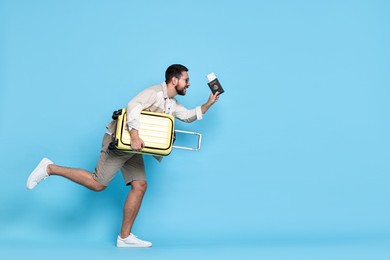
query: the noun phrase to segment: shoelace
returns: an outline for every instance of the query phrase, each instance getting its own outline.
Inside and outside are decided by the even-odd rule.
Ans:
[[[138,238],[139,237],[133,234],[130,234],[134,237],[132,238],[135,238],[136,241],[140,243],[141,243],[145,242],[143,241]]]

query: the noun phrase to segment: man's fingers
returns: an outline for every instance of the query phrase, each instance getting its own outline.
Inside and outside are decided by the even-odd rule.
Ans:
[[[219,92],[218,91],[214,94],[214,98],[213,96],[214,99],[214,102],[217,102],[219,98]]]
[[[141,151],[144,147],[144,143],[142,142],[138,145],[134,145],[134,148],[132,145],[132,150],[136,151],[137,152],[141,152]]]

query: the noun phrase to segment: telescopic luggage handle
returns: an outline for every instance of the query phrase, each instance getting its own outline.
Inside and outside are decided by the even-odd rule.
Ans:
[[[177,146],[173,145],[173,148],[188,150],[196,151],[200,150],[201,145],[202,135],[201,133],[187,131],[181,130],[174,130],[174,132],[192,135],[196,135],[198,138],[197,145],[196,149],[195,147],[193,147]]]

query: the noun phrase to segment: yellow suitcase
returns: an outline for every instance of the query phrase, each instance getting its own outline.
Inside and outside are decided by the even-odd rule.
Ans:
[[[130,134],[127,127],[126,120],[126,108],[114,111],[112,118],[117,121],[116,130],[114,136],[114,141],[110,144],[109,149],[116,149],[129,152],[147,154],[165,156],[171,154],[172,148],[176,148],[190,150],[200,150],[201,142],[201,134],[199,133],[180,130],[174,130],[174,117],[168,114],[144,111],[141,112],[140,119],[139,136],[144,141],[145,147],[139,152],[132,151],[130,140]],[[197,147],[174,146],[173,144],[175,139],[175,133],[179,133],[195,135],[198,137]]]

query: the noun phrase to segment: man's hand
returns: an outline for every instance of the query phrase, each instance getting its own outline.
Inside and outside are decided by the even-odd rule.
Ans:
[[[138,134],[138,130],[134,129],[131,129],[130,131],[131,141],[130,141],[133,152],[134,151],[140,152],[144,147],[144,143],[142,139],[140,138]]]
[[[217,102],[219,98],[219,92],[214,93],[216,94],[210,94],[210,96],[207,102],[208,104],[209,102],[210,106]]]
[[[205,114],[210,107],[218,101],[219,97],[219,92],[214,93],[216,94],[210,94],[208,101],[203,105],[201,106],[202,114]]]

